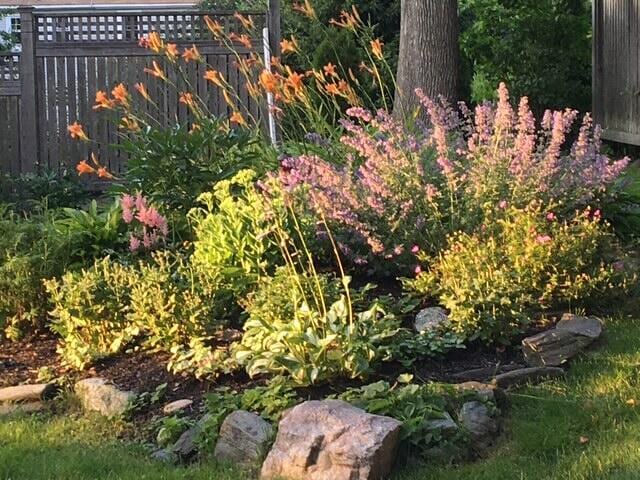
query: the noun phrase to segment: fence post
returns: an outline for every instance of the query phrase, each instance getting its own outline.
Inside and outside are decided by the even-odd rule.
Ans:
[[[267,27],[269,30],[269,45],[271,52],[271,56],[280,57],[281,25],[281,15],[280,0],[269,0],[268,4],[267,23]]]
[[[20,74],[21,99],[20,118],[20,145],[21,173],[35,172],[39,163],[38,150],[37,94],[36,90],[35,43],[37,31],[34,25],[34,7],[20,7],[18,11],[20,15],[21,37]]]

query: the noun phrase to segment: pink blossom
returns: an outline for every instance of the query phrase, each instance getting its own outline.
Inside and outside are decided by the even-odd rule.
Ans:
[[[550,222],[551,222],[557,219],[556,215],[552,212],[548,212],[546,216],[546,220]]]
[[[538,235],[536,238],[536,242],[540,244],[545,244],[553,240],[552,239],[550,236],[546,235]]]
[[[131,234],[130,237],[129,246],[129,250],[132,252],[137,252],[141,246],[141,242],[140,241],[135,235]]]
[[[414,272],[417,276],[418,275],[423,272],[422,271],[421,265],[420,267],[419,265],[415,267]]]
[[[420,250],[420,247],[418,245],[414,245],[411,249],[411,251],[413,254],[417,254]]]
[[[501,200],[498,205],[499,208],[503,210],[507,208],[508,204],[509,203],[505,200]]]

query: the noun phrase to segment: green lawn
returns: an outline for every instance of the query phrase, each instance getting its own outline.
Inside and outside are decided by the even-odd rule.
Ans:
[[[509,420],[500,444],[486,460],[456,468],[429,468],[402,472],[397,476],[397,480],[498,480],[502,479],[533,480],[640,479],[640,321],[626,318],[609,321],[603,345],[584,358],[573,363],[567,379],[521,390],[511,396],[512,407],[508,414]],[[217,480],[243,478],[230,470],[208,466],[176,469],[148,461],[142,448],[113,440],[114,427],[94,419],[67,419],[58,417],[0,419],[0,480],[167,479],[204,479]],[[588,438],[588,443],[581,443],[580,437]],[[639,406],[630,404],[633,399]]]

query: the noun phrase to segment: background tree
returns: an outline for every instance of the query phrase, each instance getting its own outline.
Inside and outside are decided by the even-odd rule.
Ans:
[[[441,95],[451,101],[457,101],[459,93],[458,4],[457,0],[402,0],[401,7],[400,47],[398,60],[397,89],[395,97],[394,111],[401,115],[410,114],[415,108],[417,101],[414,89],[421,88],[427,96],[434,97]]]

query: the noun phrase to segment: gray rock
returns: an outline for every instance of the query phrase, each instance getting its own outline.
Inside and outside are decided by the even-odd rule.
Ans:
[[[103,378],[90,378],[78,381],[75,385],[75,392],[85,410],[98,412],[105,416],[112,417],[122,415],[127,409],[136,396],[133,392],[122,391]]]
[[[400,421],[387,417],[373,415],[339,400],[326,400],[322,401],[307,401],[293,408],[280,422],[275,443],[262,466],[261,480],[284,478],[291,480],[380,480],[388,477],[395,459],[401,425]]]
[[[205,424],[212,417],[208,414],[200,419],[197,424],[190,428],[181,435],[174,445],[169,450],[181,460],[185,461],[194,456],[197,452],[197,441],[201,434]]]
[[[555,327],[558,330],[567,331],[574,334],[590,338],[594,340],[601,336],[603,328],[603,324],[601,320],[596,317],[583,317],[568,313],[565,313]]]
[[[191,407],[193,403],[193,401],[189,399],[182,399],[166,404],[163,408],[163,413],[166,415],[172,415],[180,411],[185,410]]]
[[[443,308],[437,307],[432,307],[421,310],[416,316],[414,326],[415,330],[420,333],[427,331],[435,330],[446,324],[448,321],[448,314]]]
[[[20,412],[21,413],[33,413],[44,410],[45,405],[43,402],[38,401],[36,402],[8,403],[4,404],[0,404],[0,416],[7,415]]]
[[[436,430],[440,431],[444,433],[451,433],[457,431],[459,428],[449,413],[444,412],[444,418],[438,419],[429,420],[426,424],[427,430]]]
[[[154,460],[170,464],[174,464],[178,461],[176,454],[166,449],[161,449],[156,451],[151,454],[151,458]]]
[[[506,372],[516,370],[523,367],[523,365],[512,364],[508,365],[498,365],[468,370],[456,373],[450,376],[457,381],[464,382],[470,381],[473,382],[484,382],[494,378],[495,375]]]
[[[3,388],[0,388],[0,403],[35,402],[51,398],[55,394],[56,388],[54,384],[30,384],[28,385],[21,385]]]
[[[564,375],[564,371],[562,368],[554,367],[529,367],[501,374],[495,377],[494,382],[498,387],[503,388],[531,383],[544,379],[560,377]]]
[[[258,415],[242,410],[237,410],[226,417],[220,428],[218,440],[214,452],[214,457],[219,460],[248,467],[259,466],[267,451],[274,432],[272,426]]]
[[[524,339],[522,343],[522,351],[529,366],[559,366],[578,354],[600,336],[602,332],[602,322],[594,317],[582,317],[571,314],[565,314],[555,328]]]
[[[498,426],[496,421],[491,416],[488,407],[484,404],[477,401],[468,402],[463,405],[459,414],[459,420],[461,424],[469,433],[471,437],[473,448],[477,451],[482,451],[491,445],[498,431]]]

